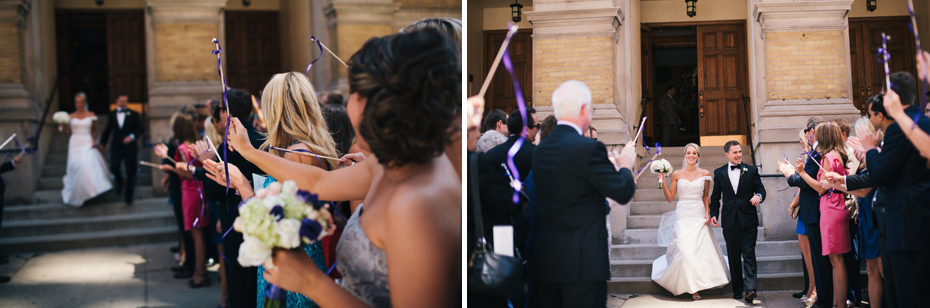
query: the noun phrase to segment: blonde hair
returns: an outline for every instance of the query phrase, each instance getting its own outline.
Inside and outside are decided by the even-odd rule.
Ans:
[[[694,147],[694,148],[697,153],[698,157],[700,157],[701,156],[700,151],[700,146],[695,143],[689,143],[685,145],[684,149],[684,153],[686,154],[688,149],[688,147]]]
[[[806,134],[803,129],[800,131],[799,132],[799,138],[803,143],[802,147],[803,147],[805,151],[809,151],[811,150],[809,147],[809,141]]]
[[[216,128],[213,124],[213,116],[208,116],[205,120],[204,130],[205,136],[208,136],[210,140],[214,147],[219,147],[222,142],[224,137],[220,135]]]
[[[286,148],[298,141],[307,146],[313,153],[325,156],[336,157],[335,142],[330,134],[326,123],[322,115],[321,108],[312,85],[304,75],[294,72],[275,74],[264,88],[261,103],[261,107],[267,127],[266,140],[259,149],[267,150],[271,147]],[[278,151],[282,157],[284,152]],[[324,160],[331,166],[331,162]]]
[[[857,129],[860,126],[864,126],[868,128],[871,133],[874,134],[876,133],[876,130],[874,126],[871,122],[867,117],[862,117],[856,121],[854,125]],[[866,167],[867,169],[867,164],[865,155],[864,154],[861,163],[861,165]],[[882,138],[882,134],[878,134],[877,138],[881,139]]]

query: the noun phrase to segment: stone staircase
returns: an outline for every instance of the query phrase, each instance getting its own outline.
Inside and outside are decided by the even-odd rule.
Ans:
[[[651,280],[652,262],[666,252],[666,247],[657,246],[657,234],[662,214],[674,210],[677,202],[667,202],[661,189],[657,189],[656,177],[650,173],[644,175],[638,180],[636,194],[627,206],[629,211],[626,220],[626,228],[619,238],[614,237],[610,253],[611,280],[608,284],[608,292],[612,294],[669,294],[669,292]],[[783,290],[799,290],[803,283],[802,260],[801,253],[796,238],[788,240],[766,240],[764,228],[760,225],[758,232],[758,240],[756,248],[758,275],[758,289],[762,291]],[[701,167],[710,171],[726,164],[726,159],[719,147],[702,149]],[[684,147],[665,147],[660,157],[669,161],[675,170],[681,169]],[[720,227],[712,227],[716,239],[722,250],[726,255],[726,246]],[[707,291],[701,293],[731,292],[731,286],[727,285],[721,288]],[[760,224],[764,224],[764,220],[760,213]]]
[[[0,252],[35,252],[148,243],[169,242],[177,239],[177,228],[172,209],[165,198],[156,197],[152,189],[151,168],[143,166],[136,178],[134,205],[126,206],[122,197],[111,190],[88,201],[79,209],[62,204],[61,190],[63,185],[62,178],[66,171],[68,139],[64,134],[54,134],[33,198],[33,204],[21,205],[9,205],[4,208],[3,223],[0,232]],[[140,149],[140,159],[148,159],[150,154],[144,149]]]

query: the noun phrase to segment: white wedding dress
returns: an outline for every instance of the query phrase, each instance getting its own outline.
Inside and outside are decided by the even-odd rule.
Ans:
[[[664,214],[660,224],[658,241],[660,246],[667,246],[667,253],[654,260],[651,278],[653,280],[676,296],[685,293],[693,293],[703,290],[720,287],[729,283],[730,277],[727,261],[718,244],[709,224],[705,224],[705,210],[703,199],[705,180],[713,180],[708,176],[689,181],[679,178],[677,189],[679,200],[675,210]]]
[[[66,174],[63,178],[62,200],[66,204],[71,206],[80,207],[85,201],[112,189],[111,174],[107,169],[105,160],[99,151],[93,147],[94,143],[92,132],[93,122],[97,120],[96,115],[81,119],[71,118],[70,125],[72,133],[69,140]]]

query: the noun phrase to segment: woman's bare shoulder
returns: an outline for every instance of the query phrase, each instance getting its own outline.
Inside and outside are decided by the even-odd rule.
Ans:
[[[702,169],[699,169],[701,175],[704,176],[710,176],[711,174],[711,172],[709,170],[700,168]]]

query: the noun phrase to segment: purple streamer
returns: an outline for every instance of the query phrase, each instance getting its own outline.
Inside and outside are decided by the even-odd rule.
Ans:
[[[336,266],[337,262],[335,260],[333,264],[328,270],[327,269],[326,275],[329,275],[333,270]]]
[[[21,153],[25,153],[32,154],[35,152],[30,148],[25,148],[18,142],[18,138],[14,137],[13,141],[14,141],[16,145],[21,151]]]
[[[521,114],[522,122],[524,128],[521,132],[519,137],[510,148],[507,153],[507,158],[506,162],[510,172],[514,175],[514,180],[519,184],[520,174],[513,161],[513,158],[521,148],[526,139],[525,139],[527,123],[527,113],[521,87],[517,78],[514,72],[513,65],[511,61],[508,48],[504,52],[502,59],[503,64],[509,73],[514,87],[517,104]],[[512,199],[514,204],[519,203],[519,191],[515,187]],[[505,38],[508,42],[512,38],[512,34]],[[510,22],[508,28],[513,29],[514,24]]]
[[[232,115],[229,109],[227,97],[227,93],[228,87],[224,76],[221,69],[221,58],[220,54],[222,50],[218,43],[218,41],[215,37],[212,41],[216,46],[217,49],[210,52],[218,57],[217,65],[218,69],[218,74],[220,75],[223,86],[223,105],[225,106],[227,113],[227,120],[225,125],[224,140],[224,147],[223,156],[224,170],[226,178],[226,194],[228,194],[230,184],[229,182],[228,161],[227,157],[228,147],[228,134]]]
[[[311,41],[316,41],[318,45],[319,49],[319,56],[311,62],[308,66],[305,71],[305,75],[307,75],[312,66],[322,57],[323,53],[322,45],[320,41],[316,38],[313,36],[311,36]]]
[[[923,79],[922,88],[921,94],[919,95],[920,99],[920,111],[916,113],[913,120],[914,122],[911,128],[913,130],[922,114],[927,102],[925,93],[930,89],[930,77]],[[908,11],[910,15],[912,23],[908,25],[910,30],[913,32],[915,39],[917,52],[918,56],[922,56],[923,52],[920,42],[918,31],[914,28],[917,27],[915,14],[913,10],[911,1],[909,1],[908,6]],[[925,73],[926,71],[930,75],[930,67],[928,67],[928,63],[924,62]]]
[[[655,145],[656,151],[657,149],[656,155],[660,155],[662,150],[661,144],[660,143],[656,143]]]

